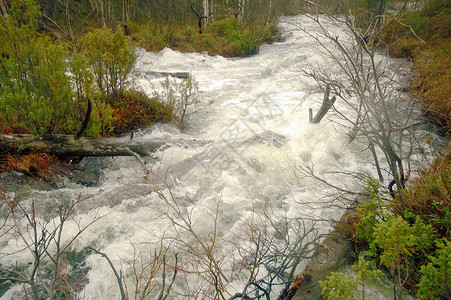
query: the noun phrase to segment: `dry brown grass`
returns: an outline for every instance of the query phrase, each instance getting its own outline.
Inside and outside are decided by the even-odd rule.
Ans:
[[[36,153],[24,155],[14,155],[8,154],[0,156],[0,172],[15,170],[26,174],[34,177],[45,178],[49,178],[54,173],[56,164],[53,159],[48,153],[41,153]]]
[[[414,221],[416,215],[421,217],[426,224],[430,224],[434,227],[437,238],[444,237],[451,241],[451,154],[436,160],[431,167],[423,172],[421,177],[414,179],[403,193],[404,200],[401,203],[397,198],[392,201],[393,210],[395,214],[403,216],[408,220]]]

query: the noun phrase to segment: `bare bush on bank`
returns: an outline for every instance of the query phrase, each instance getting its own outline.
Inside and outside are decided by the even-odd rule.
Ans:
[[[433,177],[429,171],[406,185],[412,169],[412,159],[422,159],[429,163],[431,157],[437,154],[431,146],[425,146],[430,140],[431,133],[421,126],[424,122],[417,101],[406,91],[411,77],[410,66],[406,67],[396,61],[386,59],[387,54],[380,48],[379,37],[389,24],[381,22],[385,14],[367,19],[365,23],[359,22],[357,15],[338,16],[332,14],[322,6],[310,1],[305,1],[322,14],[309,17],[316,22],[320,35],[309,32],[300,25],[300,29],[317,43],[321,57],[331,63],[327,69],[315,66],[303,71],[303,75],[313,78],[321,90],[327,93],[331,92],[338,98],[334,105],[334,117],[331,121],[340,133],[347,135],[349,144],[355,140],[368,145],[367,151],[373,157],[379,180],[367,178],[369,201],[361,204],[351,225],[350,236],[354,236],[358,249],[365,249],[370,257],[391,274],[393,281],[393,291],[395,299],[401,299],[406,290],[424,299],[448,297],[449,293],[449,275],[438,276],[439,272],[449,267],[449,259],[444,261],[444,255],[450,251],[449,236],[449,224],[445,225],[441,217],[450,215],[443,210],[449,200],[449,181],[444,173],[450,157],[437,158]],[[332,300],[339,294],[344,297],[346,293],[354,293],[352,284],[346,287],[346,275],[336,273],[327,278],[322,295]],[[333,188],[342,194],[352,192],[346,188],[327,182],[306,165],[298,168],[300,174],[312,177]],[[418,40],[412,27],[403,23],[398,17],[405,6],[395,12],[388,19],[408,28]],[[389,175],[388,189],[393,199],[388,202],[380,184]],[[333,31],[337,27],[345,28],[346,32],[338,34]],[[425,203],[431,204],[426,209]]]
[[[356,18],[352,15],[345,18],[333,15],[321,6],[311,1],[305,1],[323,14],[319,16],[306,15],[317,24],[320,34],[316,35],[304,29],[301,24],[299,28],[308,36],[316,41],[320,55],[331,64],[327,69],[318,66],[314,66],[302,72],[316,81],[320,89],[324,91],[328,90],[338,98],[333,106],[336,119],[334,123],[338,130],[348,136],[349,143],[355,140],[366,141],[373,157],[380,181],[384,181],[384,174],[389,177],[388,187],[392,195],[396,193],[394,187],[399,191],[403,189],[410,174],[410,160],[419,145],[417,127],[424,122],[417,108],[417,100],[403,91],[411,75],[409,68],[402,65],[393,63],[386,59],[379,49],[375,47],[379,33],[383,30],[384,25],[378,26],[377,19],[371,19],[367,28],[358,28],[355,22]],[[336,34],[331,27],[339,26],[345,29],[344,33]],[[384,169],[384,165],[379,162],[381,152],[389,169]]]

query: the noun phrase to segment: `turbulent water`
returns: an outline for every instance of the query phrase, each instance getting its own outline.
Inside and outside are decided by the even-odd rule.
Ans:
[[[211,289],[215,276],[203,271],[212,263],[195,257],[192,252],[206,253],[205,244],[221,270],[216,275],[229,294],[241,292],[249,276],[250,263],[247,270],[237,271],[251,251],[257,236],[253,236],[251,223],[255,225],[254,234],[264,232],[267,239],[274,239],[284,232],[288,235],[292,227],[277,232],[277,225],[290,227],[287,221],[303,216],[307,227],[315,224],[316,235],[331,229],[328,220],[339,218],[347,202],[334,200],[333,189],[299,171],[303,167],[311,167],[317,175],[333,184],[358,190],[358,181],[344,173],[356,171],[376,175],[369,146],[356,140],[348,145],[346,136],[338,132],[332,121],[335,117],[330,114],[319,124],[309,124],[308,108],[318,111],[324,94],[317,92],[317,83],[300,72],[310,66],[327,64],[319,52],[317,42],[296,27],[300,25],[307,31],[316,32],[314,21],[304,17],[296,16],[283,19],[280,24],[287,39],[260,48],[259,54],[249,57],[233,59],[199,53],[181,53],[166,49],[157,54],[139,50],[135,73],[137,86],[150,95],[161,88],[160,84],[164,79],[151,72],[190,72],[199,85],[198,104],[189,108],[186,128],[182,131],[171,125],[157,125],[135,134],[135,139],[150,139],[154,138],[211,140],[206,146],[192,147],[176,145],[155,152],[145,159],[146,168],[164,178],[165,184],[144,172],[141,163],[133,157],[83,160],[81,164],[101,166],[99,184],[91,187],[68,180],[58,189],[50,192],[34,191],[33,196],[43,223],[57,203],[89,197],[77,206],[74,219],[64,225],[63,241],[69,239],[78,230],[77,223],[82,227],[99,216],[103,216],[87,228],[74,242],[71,249],[80,251],[90,246],[108,255],[114,265],[125,273],[128,292],[133,295],[134,287],[132,262],[135,257],[137,270],[142,258],[138,255],[142,250],[144,261],[148,261],[159,247],[170,248],[166,258],[170,264],[175,265],[174,253],[179,253],[177,265],[181,270],[172,288],[173,294],[193,292],[199,300],[212,297]],[[83,261],[88,269],[84,294],[86,299],[118,299],[119,289],[116,278],[106,259],[90,251]],[[32,261],[29,250],[7,256],[24,244],[6,235],[1,237],[1,262],[3,266]],[[23,294],[22,288],[17,286],[4,295],[1,299],[21,299],[13,293]],[[150,294],[157,297],[158,284],[161,284],[161,268],[153,283],[157,287]],[[166,288],[174,272],[168,268]],[[255,276],[264,276],[265,268],[261,267]],[[189,270],[194,274],[183,273],[182,269]],[[162,237],[167,238],[160,244]]]

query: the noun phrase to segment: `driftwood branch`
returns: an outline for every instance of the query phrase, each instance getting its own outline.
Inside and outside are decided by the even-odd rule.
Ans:
[[[208,144],[211,141],[205,141],[174,139],[154,139],[148,140],[144,139],[112,138],[85,138],[75,139],[75,137],[70,135],[43,135],[39,137],[26,134],[0,134],[0,153],[10,153],[24,154],[34,152],[45,152],[62,157],[73,156],[137,156],[135,155],[146,156],[158,149],[175,145],[192,146],[200,146]]]
[[[336,96],[332,97],[332,99],[329,99],[330,88],[328,86],[325,93],[322,104],[319,110],[316,114],[312,119],[312,110],[310,107],[309,112],[309,122],[312,123],[319,123],[326,114],[328,111],[334,104],[336,100]]]

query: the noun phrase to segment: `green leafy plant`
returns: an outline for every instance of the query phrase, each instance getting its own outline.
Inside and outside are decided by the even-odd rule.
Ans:
[[[392,274],[398,290],[398,296],[401,292],[399,288],[403,286],[410,280],[411,270],[414,266],[412,259],[414,255],[424,255],[426,250],[431,246],[434,238],[433,229],[431,225],[425,225],[420,218],[416,218],[415,222],[412,226],[400,216],[390,217],[387,221],[378,223],[375,228],[374,235],[374,240],[370,246],[370,250],[374,256],[379,258],[380,263],[387,268]]]
[[[353,265],[352,268],[356,275],[354,279],[350,276],[342,272],[331,272],[331,275],[327,276],[325,281],[319,281],[322,289],[322,296],[327,300],[335,300],[339,299],[342,300],[355,299],[358,293],[360,294],[363,300],[365,299],[367,282],[372,279],[380,276],[382,272],[380,270],[374,269],[374,261],[366,261],[364,257],[360,256],[357,264]]]
[[[371,200],[363,202],[361,206],[357,208],[358,215],[357,216],[357,220],[354,224],[356,232],[356,242],[361,245],[369,245],[373,242],[375,226],[382,220],[385,220],[389,216],[388,205],[386,201],[380,193],[380,185],[379,181],[369,176],[367,180],[367,186],[366,190]]]
[[[451,242],[445,239],[444,239],[437,242],[437,247],[436,256],[429,256],[430,262],[422,266],[420,272],[422,276],[418,285],[418,293],[421,299],[449,299],[451,296]]]
[[[322,289],[322,296],[327,300],[351,300],[355,298],[353,298],[354,290],[354,283],[351,277],[339,272],[331,272],[330,276],[327,276],[325,281],[319,281]]]
[[[127,77],[130,73],[134,65],[136,58],[134,50],[131,46],[121,27],[120,27],[113,33],[110,29],[103,27],[104,28],[94,30],[86,34],[84,38],[83,51],[88,59],[89,65],[92,69],[97,87],[103,95],[108,95],[116,91],[125,89],[128,85]]]
[[[38,33],[36,20],[40,8],[32,1],[13,1],[11,11],[11,16],[6,19],[0,18],[0,51],[2,55],[0,61],[0,114],[4,116],[7,124],[13,127],[22,126],[27,127],[31,132],[36,134],[57,132],[70,133],[74,126],[66,121],[71,118],[72,93],[67,73],[67,61],[68,49],[62,44]]]

